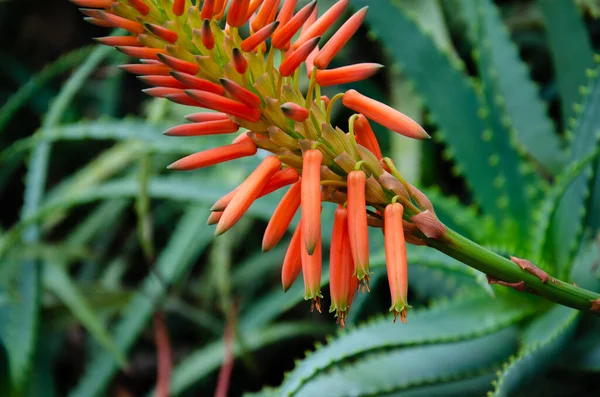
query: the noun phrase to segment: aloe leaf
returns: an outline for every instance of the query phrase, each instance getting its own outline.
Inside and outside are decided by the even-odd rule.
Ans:
[[[538,0],[538,5],[546,26],[546,35],[554,65],[560,98],[562,118],[565,125],[575,116],[573,105],[579,102],[579,88],[588,84],[585,74],[586,69],[592,67],[593,50],[584,21],[574,1]]]
[[[441,139],[446,145],[446,154],[455,160],[457,172],[464,175],[477,203],[483,208],[485,212],[501,223],[509,215],[505,206],[498,206],[498,197],[507,196],[506,185],[498,187],[489,181],[504,173],[498,164],[490,160],[499,156],[510,155],[500,151],[484,132],[486,128],[485,122],[477,116],[483,106],[473,84],[462,70],[462,66],[454,65],[448,55],[436,48],[433,40],[421,31],[417,23],[396,7],[385,1],[372,2],[365,0],[353,0],[352,4],[358,7],[370,6],[366,19],[373,37],[378,38],[388,51],[390,56],[412,82],[424,101],[425,106],[431,111],[432,119],[441,129],[434,134],[434,139]],[[393,25],[393,29],[385,28]],[[453,100],[448,100],[450,94]]]
[[[542,316],[536,319],[523,333],[523,346],[517,356],[511,358],[500,373],[492,395],[498,397],[511,396],[530,382],[539,374],[546,370],[567,345],[575,330],[580,313],[576,310],[561,306],[555,306]]]
[[[564,196],[572,184],[580,178],[585,169],[600,156],[600,150],[596,150],[595,152],[588,155],[580,160],[569,165],[563,173],[557,177],[555,183],[536,213],[534,217],[536,224],[531,245],[532,259],[543,264],[544,249],[549,247],[547,245],[550,238],[552,221]]]
[[[282,395],[301,397],[305,396],[324,395],[333,397],[350,395],[359,396],[371,396],[382,395],[401,390],[418,390],[419,387],[472,377],[482,374],[497,366],[510,355],[512,351],[516,350],[518,333],[516,327],[509,327],[498,332],[460,342],[435,344],[394,350],[359,359],[354,363],[321,374],[307,383],[295,393],[287,393],[283,391]]]
[[[302,385],[314,377],[320,372],[338,363],[359,355],[379,350],[387,350],[398,347],[462,341],[491,333],[517,322],[527,316],[534,308],[525,301],[520,306],[502,299],[491,300],[484,295],[479,294],[447,302],[431,309],[409,313],[409,322],[400,329],[398,324],[393,324],[389,318],[381,318],[355,328],[341,332],[337,338],[330,341],[327,345],[320,347],[305,358],[287,375],[281,387],[281,395],[293,394],[300,389]],[[435,327],[430,326],[435,323]]]
[[[34,261],[25,261],[19,264],[19,270],[13,285],[15,290],[4,291],[8,296],[6,302],[0,306],[0,339],[6,350],[10,382],[15,391],[22,388],[31,366],[39,323],[40,293],[40,270],[38,264]]]
[[[208,244],[212,237],[211,231],[205,226],[204,221],[209,213],[208,208],[192,206],[185,212],[156,263],[156,270],[161,276],[162,282],[169,284],[176,282],[195,261]],[[121,314],[121,318],[114,328],[113,338],[121,351],[126,352],[130,350],[149,320],[156,307],[166,292],[168,286],[159,282],[154,274],[150,274],[144,281],[141,287]],[[89,397],[101,395],[106,386],[118,369],[118,365],[107,351],[98,351],[86,366],[84,374],[75,388],[70,392],[69,396],[74,397],[78,396]]]
[[[541,100],[538,88],[531,78],[526,65],[520,58],[518,49],[511,39],[510,34],[493,2],[489,0],[481,0],[477,2],[469,0],[461,0],[461,10],[464,14],[464,19],[470,30],[471,40],[479,46],[482,39],[487,47],[489,61],[488,70],[481,70],[495,80],[496,91],[492,102],[501,107],[504,114],[501,121],[505,123],[512,145],[517,145],[520,152],[525,152],[538,162],[541,166],[552,174],[558,173],[566,160],[561,141],[547,112],[546,106]],[[483,36],[476,34],[478,21],[482,23]],[[478,4],[480,9],[479,19],[477,9]]]
[[[58,297],[70,310],[74,317],[76,317],[98,343],[110,353],[115,361],[121,366],[125,366],[125,357],[113,340],[92,307],[88,303],[84,296],[78,289],[71,279],[69,275],[61,265],[49,262],[44,268],[43,281],[44,286]]]
[[[565,274],[573,258],[577,251],[583,230],[585,217],[587,213],[591,186],[593,165],[586,166],[583,172],[571,185],[563,197],[552,221],[552,241],[553,255],[559,267],[561,274]],[[600,106],[600,76],[599,78],[600,66],[594,71],[590,71],[591,84],[576,125],[573,131],[573,136],[569,149],[569,161],[577,161],[595,150],[600,142],[600,114],[597,110]]]
[[[176,396],[184,392],[195,383],[201,380],[221,365],[224,354],[224,346],[223,341],[219,340],[206,345],[202,348],[193,352],[175,366],[172,376],[170,389],[171,395]],[[318,335],[330,328],[310,322],[308,323],[281,323],[262,328],[248,330],[240,329],[243,347],[239,342],[235,343],[233,351],[234,357],[238,357],[243,353],[254,351],[271,344],[280,342],[303,335]]]
[[[484,134],[488,134],[490,139],[499,150],[499,155],[489,159],[497,164],[503,172],[496,176],[492,183],[499,186],[506,186],[506,194],[498,198],[498,205],[506,206],[512,215],[504,221],[505,229],[509,231],[509,235],[517,235],[516,241],[524,246],[529,239],[531,214],[541,186],[541,179],[535,174],[531,165],[525,162],[524,151],[514,143],[516,139],[513,125],[506,108],[506,104],[511,100],[505,97],[505,92],[501,90],[500,76],[505,73],[505,69],[497,69],[499,65],[497,59],[502,55],[504,60],[506,54],[499,54],[497,50],[501,45],[511,43],[499,43],[497,37],[502,27],[498,25],[498,18],[497,11],[494,5],[485,0],[479,0],[478,6],[479,22],[476,29],[478,35],[476,57],[479,68],[481,82],[480,93],[485,111],[482,114],[488,127]],[[538,148],[543,146],[537,143]]]
[[[0,132],[4,127],[10,120],[15,113],[36,94],[37,90],[56,76],[66,71],[90,56],[95,47],[84,47],[68,53],[62,56],[52,63],[46,66],[38,73],[30,79],[8,98],[4,105],[0,109]]]

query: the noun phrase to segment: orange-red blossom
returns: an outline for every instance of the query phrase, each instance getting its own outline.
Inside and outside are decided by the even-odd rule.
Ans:
[[[322,39],[348,8],[349,0],[340,0],[320,14],[315,0],[299,9],[297,0],[161,0],[69,0],[82,8],[88,22],[99,26],[125,29],[130,35],[104,37],[97,40],[141,61],[121,66],[151,86],[145,93],[186,106],[205,109],[187,116],[189,123],[171,128],[165,134],[173,136],[235,134],[228,144],[184,157],[168,167],[174,170],[191,170],[257,154],[258,150],[270,152],[242,184],[214,204],[209,221],[220,234],[231,228],[258,198],[285,186],[292,185],[275,211],[265,234],[262,247],[268,251],[283,238],[299,207],[302,218],[291,240],[282,268],[282,285],[287,291],[302,270],[306,297],[320,312],[322,262],[321,203],[325,201],[337,203],[330,255],[332,307],[342,325],[349,308],[359,279],[366,285],[370,274],[369,259],[368,225],[385,229],[387,267],[392,297],[392,310],[405,319],[407,284],[405,240],[421,244],[444,233],[428,200],[400,177],[390,160],[383,158],[376,138],[368,124],[371,120],[408,137],[422,139],[430,137],[416,122],[394,109],[352,90],[343,93],[342,104],[356,112],[348,134],[331,123],[331,111],[340,95],[330,98],[320,95],[320,87],[350,83],[369,78],[381,68],[379,64],[365,63],[328,69],[329,64],[358,30],[368,12],[368,6],[353,14],[326,41]],[[307,93],[299,90],[300,73],[308,72],[310,83]],[[278,67],[275,62],[276,51],[281,60]]]

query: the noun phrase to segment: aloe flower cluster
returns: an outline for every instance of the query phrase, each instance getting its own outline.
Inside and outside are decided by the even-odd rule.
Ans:
[[[350,0],[340,0],[319,17],[317,4],[314,0],[297,11],[296,0],[70,0],[80,7],[88,22],[101,26],[126,29],[131,35],[102,37],[97,40],[135,58],[141,63],[123,65],[122,69],[135,74],[152,87],[144,92],[188,106],[209,109],[186,117],[191,122],[168,129],[167,136],[190,136],[237,133],[231,144],[196,153],[179,160],[168,167],[174,170],[192,170],[256,154],[261,149],[270,153],[240,186],[214,204],[208,224],[216,224],[216,233],[221,234],[233,227],[257,198],[289,186],[268,225],[263,240],[263,250],[268,251],[280,242],[297,211],[301,209],[301,219],[291,240],[282,268],[282,286],[286,291],[303,272],[306,299],[312,301],[312,307],[320,311],[322,260],[321,229],[321,202],[337,202],[330,253],[330,277],[331,309],[342,326],[357,289],[368,290],[370,273],[368,227],[382,228],[385,236],[386,265],[391,295],[391,310],[405,322],[407,302],[407,271],[406,243],[425,244],[426,239],[439,237],[444,231],[427,197],[403,179],[389,158],[383,158],[369,119],[409,138],[425,139],[430,137],[415,121],[388,106],[352,90],[328,98],[320,93],[321,87],[355,82],[372,76],[381,68],[380,64],[364,63],[329,69],[330,62],[358,30],[367,12],[367,7],[359,10],[343,23],[323,45],[321,38],[346,12]],[[343,105],[357,113],[349,118],[348,132],[332,125],[330,119],[332,108],[340,99]],[[299,73],[307,73],[310,83],[306,93],[299,89]],[[280,54],[281,63],[275,67],[275,52]]]

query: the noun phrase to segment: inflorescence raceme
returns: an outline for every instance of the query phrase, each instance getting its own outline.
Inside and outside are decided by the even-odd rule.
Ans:
[[[357,31],[365,18],[367,7],[359,10],[346,20],[321,48],[321,38],[346,12],[350,0],[340,0],[318,17],[317,1],[313,1],[296,11],[297,0],[70,0],[80,7],[88,22],[100,26],[125,29],[131,35],[102,37],[97,40],[135,58],[140,58],[140,63],[122,65],[123,70],[136,74],[151,87],[145,93],[181,104],[210,110],[188,116],[189,123],[169,129],[167,135],[192,136],[239,133],[230,144],[190,155],[170,165],[172,170],[192,170],[255,154],[259,148],[271,152],[241,185],[214,204],[208,224],[216,224],[216,234],[223,234],[235,224],[257,198],[287,186],[288,190],[271,218],[263,239],[263,251],[269,251],[281,240],[299,207],[302,214],[284,260],[282,271],[282,287],[287,291],[302,271],[305,288],[305,299],[311,299],[313,307],[320,311],[322,256],[320,214],[322,201],[337,202],[330,253],[330,272],[331,312],[335,311],[342,326],[357,289],[369,290],[369,253],[368,226],[384,229],[386,264],[391,294],[391,310],[405,322],[407,302],[407,264],[405,243],[424,244],[426,238],[436,238],[445,232],[426,196],[402,178],[389,158],[383,158],[376,138],[369,124],[371,120],[410,138],[425,139],[430,137],[415,121],[384,104],[351,90],[329,98],[320,94],[320,87],[350,83],[369,78],[381,68],[380,64],[364,63],[327,70],[331,61]],[[356,114],[350,117],[348,133],[330,124],[331,107],[339,100]],[[310,82],[308,92],[301,93],[298,82],[303,64]],[[238,29],[246,25],[250,33],[243,38]],[[281,58],[280,67],[273,65],[277,50]]]

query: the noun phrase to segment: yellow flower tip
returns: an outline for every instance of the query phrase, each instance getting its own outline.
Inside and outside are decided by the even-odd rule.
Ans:
[[[389,106],[358,93],[356,90],[347,90],[342,97],[342,103],[348,108],[355,111],[393,131],[405,136],[416,139],[429,139],[430,137],[420,125],[409,117],[402,113],[394,109]]]
[[[207,220],[207,225],[209,225],[209,226],[217,224],[220,219],[221,218],[223,213],[218,211],[213,211],[209,216],[209,217]]]

